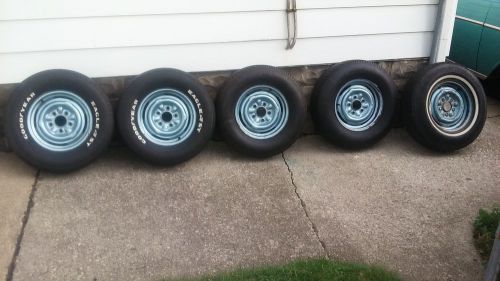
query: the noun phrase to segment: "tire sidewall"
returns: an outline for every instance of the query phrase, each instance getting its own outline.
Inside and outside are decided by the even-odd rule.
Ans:
[[[473,142],[480,134],[484,126],[486,119],[486,100],[483,88],[480,82],[475,76],[465,69],[457,65],[445,63],[441,63],[425,68],[419,76],[418,81],[413,82],[413,87],[410,98],[410,116],[407,118],[412,122],[413,130],[413,134],[418,134],[417,140],[420,140],[426,146],[433,149],[441,151],[450,151],[462,148]],[[433,89],[438,81],[448,76],[455,76],[464,80],[467,87],[472,87],[468,89],[473,95],[472,99],[475,101],[475,116],[467,131],[459,135],[452,135],[446,134],[440,131],[431,120],[428,110],[428,102]]]
[[[231,77],[229,82],[224,86],[217,100],[217,114],[219,123],[226,140],[234,147],[238,150],[246,154],[258,157],[268,157],[283,151],[291,145],[302,131],[305,119],[305,115],[306,109],[301,97],[299,89],[287,74],[276,68],[264,66],[255,66],[238,71]],[[275,88],[281,92],[287,103],[289,112],[288,119],[284,127],[279,133],[272,137],[267,139],[256,139],[249,136],[241,129],[236,119],[236,106],[239,100],[245,91],[256,85],[263,85]]]
[[[372,63],[360,61],[346,62],[333,66],[331,70],[325,73],[328,77],[323,81],[321,86],[315,92],[316,98],[314,106],[315,121],[320,132],[329,140],[341,146],[351,148],[366,147],[376,142],[386,135],[391,128],[394,116],[396,95],[397,91],[396,87],[390,76],[378,66]],[[383,107],[380,115],[370,127],[362,131],[354,131],[347,128],[343,125],[338,118],[336,111],[336,100],[340,93],[347,83],[356,79],[364,79],[373,83],[380,89],[383,103]]]
[[[89,78],[78,73],[66,70],[48,70],[34,75],[22,82],[12,93],[8,103],[6,122],[6,133],[8,141],[14,152],[30,164],[39,168],[56,172],[67,172],[81,167],[89,163],[105,150],[110,141],[113,128],[113,116],[111,106],[107,98],[102,95],[95,84]],[[46,93],[55,90],[64,90],[74,93],[82,99],[92,112],[92,127],[88,136],[78,147],[67,151],[57,152],[46,149],[36,142],[27,125],[28,119],[28,112],[36,100]]]
[[[184,72],[173,69],[156,69],[144,73],[134,79],[126,90],[120,100],[117,114],[118,126],[124,140],[130,148],[147,160],[157,164],[162,164],[173,165],[184,161],[196,155],[209,141],[213,132],[215,119],[215,115],[213,103],[208,94],[201,84],[192,76]],[[177,90],[189,99],[194,106],[196,111],[196,124],[194,129],[186,140],[181,143],[170,146],[158,145],[147,138],[137,122],[138,110],[140,105],[148,95],[157,90],[166,88]]]

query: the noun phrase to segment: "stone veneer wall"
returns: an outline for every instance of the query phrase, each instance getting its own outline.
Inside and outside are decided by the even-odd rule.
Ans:
[[[415,59],[413,60],[407,60],[385,61],[375,62],[379,65],[391,75],[401,93],[407,81],[414,73],[427,63],[427,59]],[[318,66],[309,66],[287,67],[284,68],[300,86],[303,95],[309,109],[309,99],[313,88],[316,81],[321,75],[330,65],[320,65]],[[113,105],[117,102],[123,90],[130,80],[134,78],[133,76],[125,76],[121,77],[97,78],[93,79],[99,86],[104,94],[108,95]],[[218,91],[233,71],[222,71],[218,72],[193,73],[207,89],[211,97],[215,98]],[[7,84],[5,85],[0,85],[0,138],[3,139],[4,134],[3,130],[5,107],[8,97],[17,84]],[[304,128],[304,134],[314,134],[314,128],[311,120],[309,117]],[[400,121],[396,120],[396,126],[400,124]]]

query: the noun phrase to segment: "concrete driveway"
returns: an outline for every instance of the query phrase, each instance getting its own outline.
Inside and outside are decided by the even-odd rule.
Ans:
[[[500,202],[500,104],[490,101],[490,116],[483,134],[476,143],[461,151],[447,155],[435,154],[418,146],[403,130],[396,129],[378,145],[368,150],[357,152],[340,151],[317,136],[303,137],[288,151],[271,159],[260,161],[243,158],[229,150],[224,143],[213,143],[192,161],[173,168],[154,168],[140,161],[125,148],[114,148],[104,157],[89,167],[69,175],[61,176],[44,173],[39,175],[21,164],[16,169],[8,166],[17,161],[11,157],[0,165],[0,169],[23,170],[21,174],[10,172],[6,174],[25,179],[15,197],[0,202],[1,209],[8,214],[9,222],[2,226],[2,249],[9,249],[0,261],[4,272],[12,264],[9,280],[154,280],[164,276],[197,275],[246,266],[283,262],[299,258],[327,256],[332,259],[379,264],[398,273],[406,280],[481,280],[482,268],[472,243],[472,222],[479,208],[488,207]],[[33,204],[27,204],[31,191]],[[9,188],[1,184],[2,194]],[[27,221],[21,228],[23,215]]]

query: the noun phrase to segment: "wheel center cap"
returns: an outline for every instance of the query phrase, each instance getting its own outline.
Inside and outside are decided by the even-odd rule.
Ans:
[[[171,113],[169,112],[164,112],[161,117],[164,122],[169,122],[171,121],[173,117]]]
[[[443,105],[443,109],[446,113],[447,112],[451,111],[452,107],[451,103],[448,101],[444,103]]]
[[[265,116],[267,112],[265,108],[263,107],[259,107],[256,112],[258,117],[263,117]]]
[[[57,126],[61,127],[66,125],[67,121],[67,119],[63,116],[57,116],[54,121]]]

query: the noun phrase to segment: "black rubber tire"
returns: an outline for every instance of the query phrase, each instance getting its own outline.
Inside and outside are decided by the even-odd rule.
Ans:
[[[9,144],[13,151],[25,161],[39,169],[58,173],[69,172],[85,166],[102,154],[108,146],[113,132],[113,110],[107,97],[103,95],[93,81],[84,75],[73,71],[57,69],[40,72],[29,77],[18,86],[11,95],[8,102],[6,114],[6,136]],[[43,94],[55,90],[65,90],[73,92],[85,101],[94,114],[93,126],[87,139],[79,146],[68,151],[60,152],[55,152],[44,148],[35,141],[27,125],[27,118],[26,113],[35,100]]]
[[[240,152],[249,156],[259,158],[264,158],[272,156],[282,152],[292,145],[301,133],[305,122],[306,112],[306,107],[299,90],[298,86],[288,74],[282,70],[271,66],[258,65],[245,68],[234,73],[223,87],[216,100],[217,120],[219,128],[225,140],[233,147]],[[244,133],[237,123],[235,113],[236,104],[243,93],[248,89],[256,85],[268,85],[277,89],[282,93],[289,107],[289,116],[285,126],[277,135],[267,139],[258,139],[251,137]]]
[[[331,142],[341,147],[349,149],[357,149],[369,147],[379,141],[389,132],[392,127],[395,109],[397,93],[397,89],[392,79],[384,70],[374,63],[365,61],[348,61],[334,65],[325,72],[316,83],[311,100],[311,112],[315,126],[321,135]],[[339,120],[336,113],[335,104],[336,99],[343,87],[350,81],[356,79],[364,79],[372,82],[380,89],[383,102],[383,106],[381,114],[371,127],[362,131],[356,131],[346,128]]]
[[[465,147],[473,142],[480,134],[483,128],[487,117],[486,100],[483,87],[480,82],[474,75],[464,68],[456,64],[444,63],[428,65],[419,71],[408,84],[408,89],[403,99],[403,104],[402,108],[405,125],[411,136],[418,142],[424,146],[432,150],[442,152],[448,152],[457,150]],[[470,124],[460,135],[452,136],[444,134],[435,127],[427,112],[426,104],[434,84],[443,78],[451,75],[463,79],[470,84],[471,93],[477,97],[477,104],[475,104],[475,111],[478,117],[472,119]]]
[[[196,78],[189,74],[176,69],[161,68],[148,71],[135,78],[125,90],[119,102],[117,113],[117,121],[118,127],[124,142],[135,152],[148,162],[158,165],[175,165],[181,163],[190,159],[199,153],[208,143],[212,137],[215,125],[215,112],[214,105],[205,88],[200,84]],[[147,95],[160,88],[169,88],[177,90],[186,96],[193,104],[197,110],[195,120],[199,120],[186,140],[178,144],[172,145],[163,145],[157,144],[149,140],[136,122],[135,115],[136,110]]]

